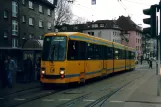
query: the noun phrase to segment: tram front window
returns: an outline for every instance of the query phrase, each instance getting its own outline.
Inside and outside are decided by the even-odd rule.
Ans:
[[[65,60],[66,50],[66,37],[60,36],[55,36],[57,37],[48,36],[50,37],[45,37],[44,40],[43,50],[42,59],[44,61],[58,61]]]

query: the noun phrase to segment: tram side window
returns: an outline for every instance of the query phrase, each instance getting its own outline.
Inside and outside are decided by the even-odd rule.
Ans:
[[[135,59],[135,53],[133,52],[131,52],[131,59]]]
[[[85,60],[86,58],[86,47],[87,43],[82,41],[79,41],[79,60]]]
[[[122,59],[123,59],[127,58],[125,56],[125,52],[127,51],[123,50],[122,51]]]
[[[109,47],[107,47],[107,49],[108,59],[113,59],[113,48]]]
[[[101,56],[102,58],[101,52],[102,54],[101,50],[102,52],[101,48],[101,45],[96,45],[95,43],[94,48],[95,57],[96,61],[98,59],[102,59]]]
[[[94,45],[90,43],[88,43],[87,48],[87,58],[88,60],[93,59],[95,59],[94,49]]]
[[[114,59],[119,59],[119,49],[116,49],[115,47],[114,52]]]
[[[129,53],[130,55],[129,51],[126,51],[126,59],[129,59]]]
[[[68,52],[67,59],[70,60],[78,60],[78,56],[79,50],[78,52],[79,47],[78,49],[78,43],[80,42],[77,41],[69,40],[68,45]]]
[[[118,59],[123,59],[123,51],[120,49],[118,49]]]
[[[129,53],[129,59],[132,59],[131,52],[130,50]]]
[[[105,60],[109,59],[108,58],[108,47],[104,46],[102,46],[102,58]]]

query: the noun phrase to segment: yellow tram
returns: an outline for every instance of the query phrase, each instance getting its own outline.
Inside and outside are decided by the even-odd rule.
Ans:
[[[51,83],[60,84],[64,84],[68,83],[77,82],[79,83],[84,82],[88,79],[94,78],[100,76],[105,76],[111,73],[126,70],[131,70],[135,69],[135,49],[116,43],[89,35],[87,34],[76,32],[60,32],[56,33],[51,33],[45,34],[44,39],[42,58],[41,65],[41,77],[40,79],[41,83],[46,84]]]

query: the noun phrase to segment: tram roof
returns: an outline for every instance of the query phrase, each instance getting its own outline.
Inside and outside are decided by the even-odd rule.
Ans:
[[[111,44],[111,46],[113,42],[114,46],[118,47],[119,45],[120,48],[124,48],[125,50],[125,48],[129,50],[135,51],[135,49],[131,47],[130,47],[117,43],[104,39],[97,37],[91,36],[91,35],[79,32],[53,32],[45,34],[45,36],[49,36],[58,35],[62,35],[70,37],[73,36],[81,36],[89,38],[96,40],[98,40],[102,42],[107,42]]]

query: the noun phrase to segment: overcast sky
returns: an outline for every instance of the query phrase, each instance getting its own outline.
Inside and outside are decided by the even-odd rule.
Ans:
[[[72,6],[72,10],[75,17],[83,17],[89,20],[89,21],[96,20],[104,20],[108,19],[110,20],[116,18],[116,20],[119,16],[123,15],[126,16],[130,15],[132,20],[137,24],[142,24],[143,26],[141,27],[143,27],[147,26],[143,24],[143,18],[146,17],[143,13],[142,10],[150,7],[150,5],[157,4],[158,4],[160,0],[121,0],[121,2],[118,2],[118,0],[96,0],[96,5],[91,5],[91,0],[76,0],[76,1]]]

